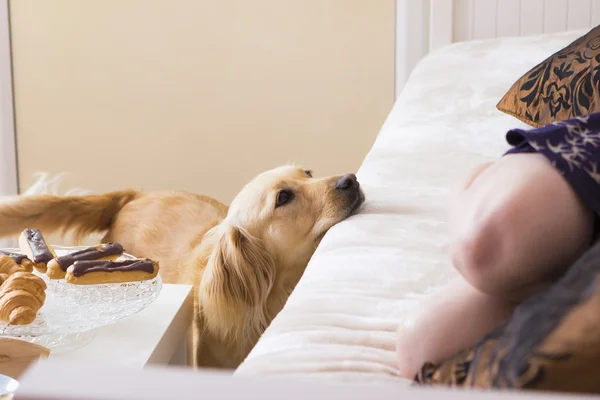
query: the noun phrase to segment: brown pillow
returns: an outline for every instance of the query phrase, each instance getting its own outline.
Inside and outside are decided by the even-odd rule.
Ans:
[[[528,124],[537,127],[550,123],[600,111],[600,26],[598,26],[566,47],[560,50],[536,66],[519,79],[510,89],[496,106],[499,110],[515,117]]]

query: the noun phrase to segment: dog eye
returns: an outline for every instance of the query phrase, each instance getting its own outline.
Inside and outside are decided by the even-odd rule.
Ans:
[[[305,170],[304,172],[307,176],[311,178],[313,177],[312,173],[313,172],[309,170]]]
[[[288,203],[293,199],[294,195],[292,191],[288,190],[283,190],[278,193],[276,201],[276,208],[284,205]]]

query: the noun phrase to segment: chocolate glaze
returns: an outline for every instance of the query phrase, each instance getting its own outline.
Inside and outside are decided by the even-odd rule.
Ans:
[[[23,254],[6,252],[7,251],[0,250],[0,255],[5,255],[11,257],[17,264],[21,264],[23,261],[23,260],[27,259],[27,256]]]
[[[79,277],[88,273],[97,272],[120,272],[139,271],[146,272],[150,274],[154,273],[154,265],[152,261],[148,259],[141,259],[139,260],[109,261],[110,260],[80,261],[76,261],[72,266],[72,273],[74,277]]]
[[[38,229],[25,229],[24,234],[29,244],[31,249],[34,262],[39,263],[46,263],[55,258],[48,248],[44,239],[41,233]]]
[[[123,247],[118,243],[111,242],[104,244],[99,248],[91,247],[67,255],[61,256],[56,258],[56,261],[63,271],[65,271],[73,264],[77,261],[82,261],[97,260],[104,257],[117,255],[121,255],[124,251]]]

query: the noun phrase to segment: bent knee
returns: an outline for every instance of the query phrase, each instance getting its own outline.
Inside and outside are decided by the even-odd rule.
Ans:
[[[490,215],[479,219],[466,222],[461,230],[452,238],[451,249],[451,254],[453,265],[469,283],[482,292],[490,294],[495,293],[494,275],[502,262],[504,243],[501,225],[498,218]]]

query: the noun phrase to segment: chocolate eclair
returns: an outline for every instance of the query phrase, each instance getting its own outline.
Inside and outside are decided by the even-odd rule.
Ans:
[[[48,263],[47,275],[52,279],[61,279],[65,277],[68,268],[76,262],[81,261],[108,260],[115,260],[123,254],[124,250],[121,244],[113,242],[112,242],[91,247],[62,256],[57,257]]]
[[[81,285],[92,284],[121,283],[147,280],[155,278],[158,274],[159,266],[158,262],[148,259],[137,259],[135,260],[111,261],[77,261],[67,269],[65,278],[68,283]]]
[[[39,229],[25,229],[21,234],[19,238],[19,246],[22,252],[31,260],[32,260],[36,269],[41,272],[46,272],[46,264],[51,260],[55,258],[56,254],[53,249],[45,240]]]
[[[0,250],[0,255],[2,255],[7,256],[11,258],[18,264],[24,267],[26,272],[32,272],[33,270],[34,264],[25,254],[8,252],[6,251]]]

